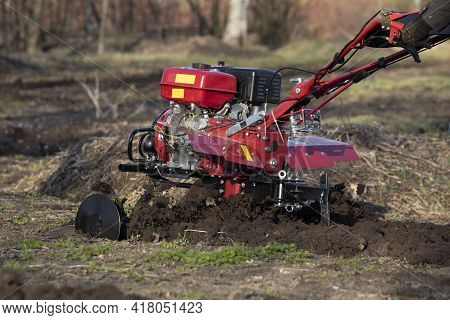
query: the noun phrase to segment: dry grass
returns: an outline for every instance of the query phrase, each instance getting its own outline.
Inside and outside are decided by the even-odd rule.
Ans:
[[[335,181],[346,181],[348,185],[360,184],[365,185],[367,189],[362,199],[386,206],[390,209],[386,217],[403,220],[430,221],[447,224],[450,220],[450,178],[450,171],[448,167],[449,152],[448,139],[423,135],[402,134],[398,135],[386,133],[377,128],[360,126],[329,131],[329,136],[335,139],[353,142],[362,160],[353,163],[340,165],[332,169]]]
[[[0,157],[0,179],[2,182],[0,185],[0,191],[7,192],[37,192],[41,184],[45,182],[49,175],[53,173],[60,164],[61,160],[61,156],[53,157],[45,157],[37,159],[20,156],[10,157],[2,156],[4,157]]]

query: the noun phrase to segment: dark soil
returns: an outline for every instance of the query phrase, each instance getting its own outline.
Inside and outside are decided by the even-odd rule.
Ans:
[[[1,134],[0,141],[0,156],[4,155],[15,154],[21,154],[35,156],[42,156],[55,154],[56,152],[60,151],[60,147],[54,144],[49,144],[39,139],[30,131],[20,127],[5,127],[0,129]]]
[[[35,71],[40,71],[40,68],[35,66],[16,59],[14,59],[4,56],[0,56],[0,70],[2,73],[17,72]]]
[[[369,204],[353,201],[345,192],[343,186],[336,186],[332,193],[331,213],[333,222],[329,225],[320,221],[312,209],[304,208],[300,213],[288,214],[277,209],[269,202],[256,202],[246,196],[238,196],[216,206],[211,206],[210,199],[216,193],[207,186],[197,185],[193,186],[184,198],[172,207],[168,198],[161,192],[169,187],[162,185],[152,185],[138,202],[131,217],[128,234],[140,235],[144,241],[164,240],[173,240],[183,236],[194,242],[201,242],[213,245],[222,245],[232,243],[243,243],[254,246],[273,242],[294,243],[299,247],[317,254],[351,257],[365,252],[373,256],[388,256],[400,259],[404,259],[413,264],[432,264],[450,266],[450,225],[421,224],[404,222],[385,221],[381,213]]]
[[[3,270],[0,274],[0,298],[4,299],[21,300],[25,299],[30,300],[52,300],[59,299],[63,300],[67,299],[82,300],[102,300],[125,299],[140,299],[137,295],[128,296],[122,293],[117,287],[108,284],[98,285],[94,287],[84,286],[75,287],[65,286],[57,287],[50,284],[26,284],[19,272],[12,270]]]

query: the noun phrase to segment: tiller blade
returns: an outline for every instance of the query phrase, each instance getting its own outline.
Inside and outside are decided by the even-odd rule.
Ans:
[[[93,237],[110,239],[111,240],[120,240],[126,238],[126,226],[127,218],[121,205],[102,194],[94,194],[87,197],[82,203],[79,208],[76,216],[75,225],[76,229]]]

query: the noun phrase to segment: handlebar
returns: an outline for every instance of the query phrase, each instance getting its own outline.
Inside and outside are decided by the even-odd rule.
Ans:
[[[450,35],[449,28],[440,33],[432,35],[428,40],[427,47],[406,47],[401,43],[400,34],[403,25],[415,18],[419,12],[401,13],[386,10],[382,10],[368,20],[359,33],[323,68],[316,74],[305,81],[294,86],[290,95],[276,107],[268,116],[265,123],[266,127],[270,127],[275,122],[294,113],[299,112],[314,100],[330,95],[324,102],[312,108],[305,118],[319,110],[353,85],[367,78],[379,70],[413,56],[416,62],[420,62],[419,53],[432,48],[448,40]],[[382,58],[340,75],[324,80],[325,76],[330,76],[337,71],[353,57],[353,53],[347,58],[352,50],[358,51],[369,45],[376,48],[401,47],[403,50]]]

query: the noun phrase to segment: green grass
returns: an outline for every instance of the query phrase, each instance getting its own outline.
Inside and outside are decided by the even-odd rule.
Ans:
[[[25,167],[25,170],[31,172],[29,173],[38,172],[42,170],[46,167],[47,163],[44,161],[35,161]]]
[[[20,243],[19,248],[22,250],[27,250],[40,249],[44,246],[44,242],[40,240],[34,239],[25,239]]]
[[[298,251],[290,252],[281,260],[289,264],[301,264],[306,262],[311,259],[312,255],[308,252],[303,250],[296,250]]]
[[[116,247],[116,243],[111,241],[104,241],[96,243],[86,243],[81,239],[70,237],[68,238],[46,243],[40,240],[34,239],[26,239],[20,242],[19,248],[25,252],[24,257],[32,258],[31,250],[46,248],[53,249],[63,249],[62,255],[63,254],[71,260],[85,261],[90,261],[92,258],[105,255],[111,252]],[[54,252],[56,257],[61,257],[61,254],[55,254],[59,252]]]
[[[313,66],[316,68],[326,63],[340,48],[344,43],[325,41],[307,40],[292,43],[276,50],[272,50],[261,46],[255,46],[249,45],[240,50],[233,52],[215,52],[211,54],[208,49],[203,52],[194,52],[188,55],[184,52],[177,50],[173,50],[170,46],[159,51],[147,52],[111,52],[94,58],[98,63],[111,69],[116,69],[120,66],[127,66],[131,69],[144,66],[155,69],[170,66],[176,66],[191,65],[193,61],[202,61],[214,65],[220,60],[224,60],[228,65],[243,66],[266,67],[277,68],[282,65],[305,66]]]
[[[412,75],[406,78],[384,77],[380,73],[380,75],[370,78],[352,87],[346,94],[346,96],[352,99],[372,98],[382,96],[391,96],[393,95],[401,99],[414,102],[416,97],[415,97],[414,92],[419,88],[427,88],[431,90],[430,94],[432,97],[434,92],[441,92],[445,94],[450,88],[450,77],[444,74],[430,75]]]
[[[7,262],[2,265],[2,269],[7,269],[11,270],[22,271],[26,269],[26,266],[23,265],[18,262]]]
[[[215,65],[219,59],[224,60],[228,65],[262,67],[278,68],[282,66],[301,66],[316,69],[324,65],[345,45],[345,41],[331,40],[304,39],[292,42],[278,49],[274,50],[262,46],[254,45],[247,45],[243,48],[234,52],[214,52],[212,55],[209,50],[194,52],[188,55],[184,51],[174,50],[169,46],[160,50],[149,52],[111,52],[94,58],[97,62],[110,68],[116,68],[126,65],[134,67],[145,66],[163,67],[179,65],[189,65],[194,61],[201,61]],[[421,55],[424,61],[446,61],[450,60],[450,54],[448,53],[450,45],[445,44]],[[355,58],[354,61],[360,61],[360,64],[369,62],[397,51],[396,49],[368,49]]]
[[[203,300],[207,298],[207,296],[203,293],[199,292],[185,291],[180,295],[179,299],[182,300]]]
[[[7,218],[6,221],[10,222],[16,225],[24,225],[28,223],[29,221],[30,220],[26,217],[19,216],[15,216],[11,218]]]
[[[118,274],[125,275],[137,281],[142,281],[146,279],[145,272],[146,270],[139,269],[140,261],[139,259],[132,259],[134,260],[119,261],[118,264],[109,263],[111,264],[102,264],[95,261],[89,261],[89,270],[92,272],[106,272],[110,273],[113,272]]]
[[[91,244],[83,244],[70,250],[68,254],[68,258],[72,260],[76,260],[86,262],[91,260],[92,258],[106,255],[112,251],[114,245],[108,241],[104,241],[106,242],[102,242]]]
[[[70,238],[62,239],[58,240],[50,243],[49,246],[53,248],[64,249],[73,249],[82,245],[82,240],[80,239],[69,237]]]
[[[365,262],[362,256],[354,256],[356,257],[348,258],[338,258],[333,260],[334,264],[343,268],[347,268],[358,272],[375,272],[379,271],[379,268],[372,264],[369,264]]]
[[[39,251],[39,255],[58,260],[65,259],[83,262],[91,262],[95,261],[95,258],[100,258],[109,254],[112,252],[117,252],[124,248],[126,243],[103,240],[98,242],[90,243],[86,243],[83,238],[69,237],[70,238],[56,240],[51,242],[46,242],[36,239],[25,239],[18,244],[21,251],[21,260],[33,260],[38,257],[36,250],[43,249],[47,249]],[[130,277],[139,278],[137,274],[132,274],[133,272],[132,268],[129,268]],[[97,265],[95,269],[101,269],[102,265]]]
[[[19,248],[21,251],[20,256],[22,260],[30,261],[35,259],[37,256],[35,252],[35,250],[37,250],[41,249],[45,247],[45,243],[42,241],[37,239],[33,239],[29,238],[31,239],[26,239],[22,240],[19,244]]]
[[[26,250],[20,253],[22,254],[20,255],[22,260],[26,260],[29,261],[33,260],[37,257],[36,253],[32,252],[34,251],[28,250]]]
[[[241,264],[247,261],[256,260],[273,259],[281,262],[298,264],[303,263],[310,259],[312,255],[308,251],[300,250],[293,244],[282,244],[272,243],[264,246],[252,247],[248,247],[238,244],[231,246],[219,248],[211,251],[203,251],[185,248],[173,245],[169,246],[165,243],[163,249],[153,254],[149,259],[156,262],[163,264],[173,265],[182,269],[190,269],[205,266],[213,266],[234,265]]]
[[[122,197],[116,196],[116,198],[114,199],[116,203],[121,203],[123,204],[123,208],[125,213],[129,218],[134,210],[135,204],[131,203],[126,201],[126,198]]]
[[[218,60],[223,60],[229,65],[277,68],[283,66],[299,66],[316,70],[320,68],[334,56],[345,44],[346,40],[314,39],[303,39],[299,41],[293,41],[282,47],[275,50],[258,45],[247,44],[242,49],[224,50],[211,50],[207,45],[204,49],[187,39],[187,46],[193,49],[186,54],[186,50],[180,49],[180,45],[176,43],[166,45],[161,43],[157,50],[153,50],[130,52],[109,51],[102,55],[88,54],[89,57],[110,71],[121,75],[130,74],[146,73],[169,66],[189,66],[194,60],[212,64],[216,64]],[[67,54],[67,50],[58,50],[48,53],[41,53],[29,55],[23,53],[12,55],[12,57],[37,65],[46,70],[52,70],[52,66],[59,69],[61,65],[72,65],[72,69],[63,72],[74,74],[77,66],[81,74],[90,68],[96,69],[79,56]],[[432,50],[423,55],[424,61],[446,61],[450,60],[448,52],[449,45],[444,45]],[[377,55],[371,57],[375,60],[382,56],[385,56],[395,50],[383,50],[377,49]],[[364,57],[371,50],[367,50],[359,56]],[[355,57],[356,62],[361,58]]]

